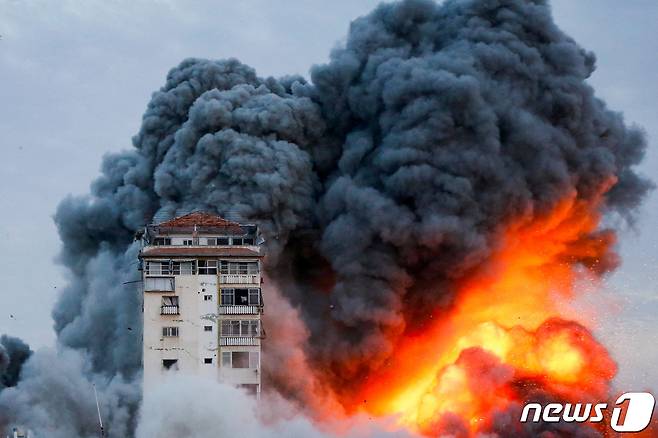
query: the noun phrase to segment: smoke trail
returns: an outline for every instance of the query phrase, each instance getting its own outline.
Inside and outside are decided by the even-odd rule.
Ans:
[[[49,436],[92,436],[96,432],[88,382],[96,382],[104,399],[110,437],[132,436],[139,399],[140,337],[139,291],[128,282],[137,278],[134,232],[155,217],[165,218],[202,208],[261,224],[268,252],[266,271],[273,287],[285,295],[275,307],[295,316],[288,325],[272,321],[271,339],[280,331],[299,341],[290,363],[314,384],[311,388],[289,378],[291,370],[263,359],[268,385],[302,406],[332,406],[366,375],[385,364],[401,334],[426,320],[434,308],[450,306],[455,283],[482,264],[495,246],[502,226],[512,221],[531,222],[568,196],[587,202],[605,193],[603,213],[629,216],[652,185],[632,170],[645,154],[646,142],[641,130],[626,126],[621,115],[608,109],[585,81],[594,70],[595,58],[557,28],[545,1],[502,0],[433,2],[411,0],[383,5],[352,23],[345,46],[334,50],[328,64],[312,68],[310,84],[300,77],[262,78],[237,60],[215,61],[188,59],[169,72],[165,85],[153,95],[130,151],[107,156],[88,196],[66,198],[59,206],[55,218],[63,244],[61,262],[70,269],[71,279],[53,311],[59,352],[37,352],[25,365],[17,386],[0,393],[0,427],[21,422]],[[288,342],[273,342],[265,353],[274,358],[290,358]],[[148,437],[149,426],[143,423],[138,431]],[[604,259],[600,271],[614,267]],[[597,235],[582,236],[585,241],[601,238]]]

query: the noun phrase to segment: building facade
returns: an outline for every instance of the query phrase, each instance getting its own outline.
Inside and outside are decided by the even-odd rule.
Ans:
[[[158,384],[169,373],[205,376],[244,388],[259,396],[261,388],[261,341],[264,337],[262,322],[263,302],[261,288],[261,253],[257,225],[233,222],[209,213],[195,212],[161,223],[147,226],[142,236],[143,245],[140,256],[143,279],[143,352],[144,392]]]

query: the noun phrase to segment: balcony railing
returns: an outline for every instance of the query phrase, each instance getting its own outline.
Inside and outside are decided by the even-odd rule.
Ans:
[[[260,279],[259,274],[220,274],[220,284],[259,284]]]
[[[249,305],[221,305],[219,308],[219,314],[224,315],[230,315],[253,314],[259,314],[261,311],[261,307],[257,306]]]
[[[179,306],[177,305],[165,305],[161,306],[161,315],[179,315]]]
[[[260,338],[256,337],[220,337],[220,346],[256,346],[260,345]]]

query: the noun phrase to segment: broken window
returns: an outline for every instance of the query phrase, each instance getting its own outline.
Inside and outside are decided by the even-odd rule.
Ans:
[[[163,327],[163,331],[162,336],[165,337],[178,337],[179,335],[179,331],[178,327]]]
[[[204,301],[212,301],[212,295],[206,295],[208,294],[204,295]]]
[[[248,289],[234,289],[235,301],[236,305],[247,305],[248,303]]]
[[[198,271],[200,275],[217,275],[217,260],[198,260]]]
[[[238,238],[234,237],[233,239],[232,237],[232,245],[241,245],[243,244],[243,240],[242,238]]]
[[[212,358],[204,358],[204,364],[212,364],[213,362]]]
[[[176,359],[163,359],[162,362],[163,368],[167,370],[175,370],[179,369],[177,364],[178,360]]]
[[[250,356],[249,352],[232,352],[232,368],[249,368],[250,360]]]
[[[254,239],[252,238],[244,238],[243,240],[243,244],[246,245],[254,245]]]
[[[224,245],[229,245],[229,238],[227,237],[218,237],[217,240],[217,245],[221,246]]]

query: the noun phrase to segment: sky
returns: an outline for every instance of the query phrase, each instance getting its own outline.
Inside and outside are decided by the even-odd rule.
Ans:
[[[235,57],[255,68],[259,76],[299,74],[307,77],[310,66],[327,61],[330,50],[344,39],[351,20],[370,11],[379,1],[366,0],[290,0],[283,2],[260,0],[152,0],[88,0],[52,2],[45,0],[0,0],[0,237],[0,332],[23,338],[36,348],[55,344],[50,312],[59,291],[66,283],[66,273],[55,261],[61,245],[52,218],[59,201],[69,194],[86,194],[105,153],[130,148],[151,93],[163,84],[167,71],[186,57],[222,58]],[[654,0],[553,0],[555,22],[583,46],[597,54],[597,69],[589,81],[610,108],[624,112],[627,122],[643,126],[649,136],[650,147],[641,171],[652,178],[658,174],[658,116],[655,108],[658,96],[658,3]],[[654,192],[639,213],[636,224],[620,233],[621,268],[607,280],[603,289],[587,297],[587,304],[603,308],[596,331],[620,363],[619,386],[625,390],[658,386],[658,292],[658,195]]]

